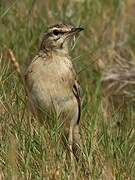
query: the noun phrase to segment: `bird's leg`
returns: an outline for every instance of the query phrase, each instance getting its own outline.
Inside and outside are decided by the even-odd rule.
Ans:
[[[73,129],[74,127],[71,121],[69,131],[69,147],[70,155],[71,169],[71,174],[73,177],[72,176],[72,180],[74,176],[75,180],[76,178],[76,171],[74,158],[73,147]]]
[[[81,150],[82,146],[81,148],[82,145],[80,136],[79,131],[79,126],[80,125],[76,124],[73,129],[73,142],[72,149],[75,156],[78,161],[80,154]]]
[[[73,154],[73,128],[70,124],[69,133],[69,149],[70,153],[71,163],[73,163],[73,157],[74,159]]]

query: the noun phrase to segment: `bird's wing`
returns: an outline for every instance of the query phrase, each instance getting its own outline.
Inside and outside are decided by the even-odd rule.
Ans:
[[[73,86],[73,92],[77,100],[78,104],[78,118],[77,122],[78,124],[81,116],[81,92],[80,94],[81,90],[78,80],[77,82],[76,78]]]

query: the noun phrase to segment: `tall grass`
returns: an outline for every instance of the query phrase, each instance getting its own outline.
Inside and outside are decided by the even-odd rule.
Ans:
[[[80,0],[68,1],[60,0],[56,1],[54,0],[48,1],[39,0],[9,1],[1,0],[0,3],[0,125],[0,137],[1,141],[0,160],[0,179],[26,179],[79,179],[97,179],[110,180],[116,179],[120,180],[131,179],[135,179],[135,142],[134,123],[130,123],[131,115],[134,121],[134,107],[129,105],[125,113],[128,120],[127,128],[118,128],[112,125],[116,119],[120,120],[124,116],[118,116],[117,111],[113,110],[113,116],[104,116],[101,103],[102,97],[102,85],[100,79],[102,75],[102,67],[107,68],[112,59],[111,52],[118,47],[122,49],[125,47],[134,54],[135,46],[135,34],[134,7],[135,5],[133,0],[126,1],[122,0],[93,0]],[[36,53],[38,49],[40,41],[47,27],[60,21],[70,22],[76,25],[80,25],[86,29],[80,37],[78,42],[74,50],[70,52],[80,80],[83,91],[83,100],[82,115],[80,125],[80,131],[83,144],[83,148],[84,158],[76,162],[76,166],[74,170],[66,158],[66,150],[61,144],[55,121],[53,121],[53,126],[51,129],[46,126],[42,126],[32,114],[29,110],[24,86],[17,73],[11,63],[11,58],[7,52],[6,48],[11,49],[13,53],[20,65],[22,73],[29,62],[29,61]],[[123,121],[124,125],[127,122]]]

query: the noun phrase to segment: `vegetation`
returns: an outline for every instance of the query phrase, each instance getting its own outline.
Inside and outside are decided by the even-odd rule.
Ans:
[[[105,71],[115,63],[114,58],[114,54],[120,55],[125,59],[124,64],[128,63],[129,61],[133,61],[133,68],[135,59],[135,12],[134,10],[135,4],[134,0],[76,0],[72,1],[62,0],[38,0],[26,0],[22,1],[12,0],[0,0],[0,141],[0,179],[24,180],[57,179],[75,179],[80,180],[84,179],[123,180],[131,180],[135,179],[135,141],[134,118],[135,120],[133,97],[130,97],[126,102],[126,109],[125,105],[119,114],[119,108],[112,108],[116,105],[109,103],[107,109],[104,109],[103,100],[106,104],[104,89],[101,80]],[[79,77],[83,92],[83,102],[82,115],[80,125],[80,131],[83,144],[83,151],[84,157],[77,162],[75,160],[75,169],[66,158],[66,151],[59,140],[59,131],[54,120],[53,125],[51,129],[46,126],[42,126],[39,122],[31,113],[28,107],[24,84],[11,62],[14,56],[18,62],[23,73],[29,61],[36,53],[42,37],[47,27],[63,21],[70,22],[78,26],[82,26],[85,30],[77,40],[76,47],[70,52]],[[126,94],[118,95],[116,99],[120,99]],[[122,125],[113,125],[118,120]],[[116,102],[121,106],[121,101]],[[132,86],[135,82],[133,77]],[[114,93],[115,88],[110,90]],[[123,55],[119,54],[122,50]],[[111,109],[111,115],[108,113]],[[118,69],[114,74],[119,72]],[[128,71],[131,71],[129,66]],[[127,80],[130,80],[130,75]],[[134,90],[132,94],[134,97]]]

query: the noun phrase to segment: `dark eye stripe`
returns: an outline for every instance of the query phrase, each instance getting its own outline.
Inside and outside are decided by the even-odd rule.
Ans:
[[[65,32],[57,30],[53,30],[52,34],[56,35],[56,36],[60,34],[64,34]]]

